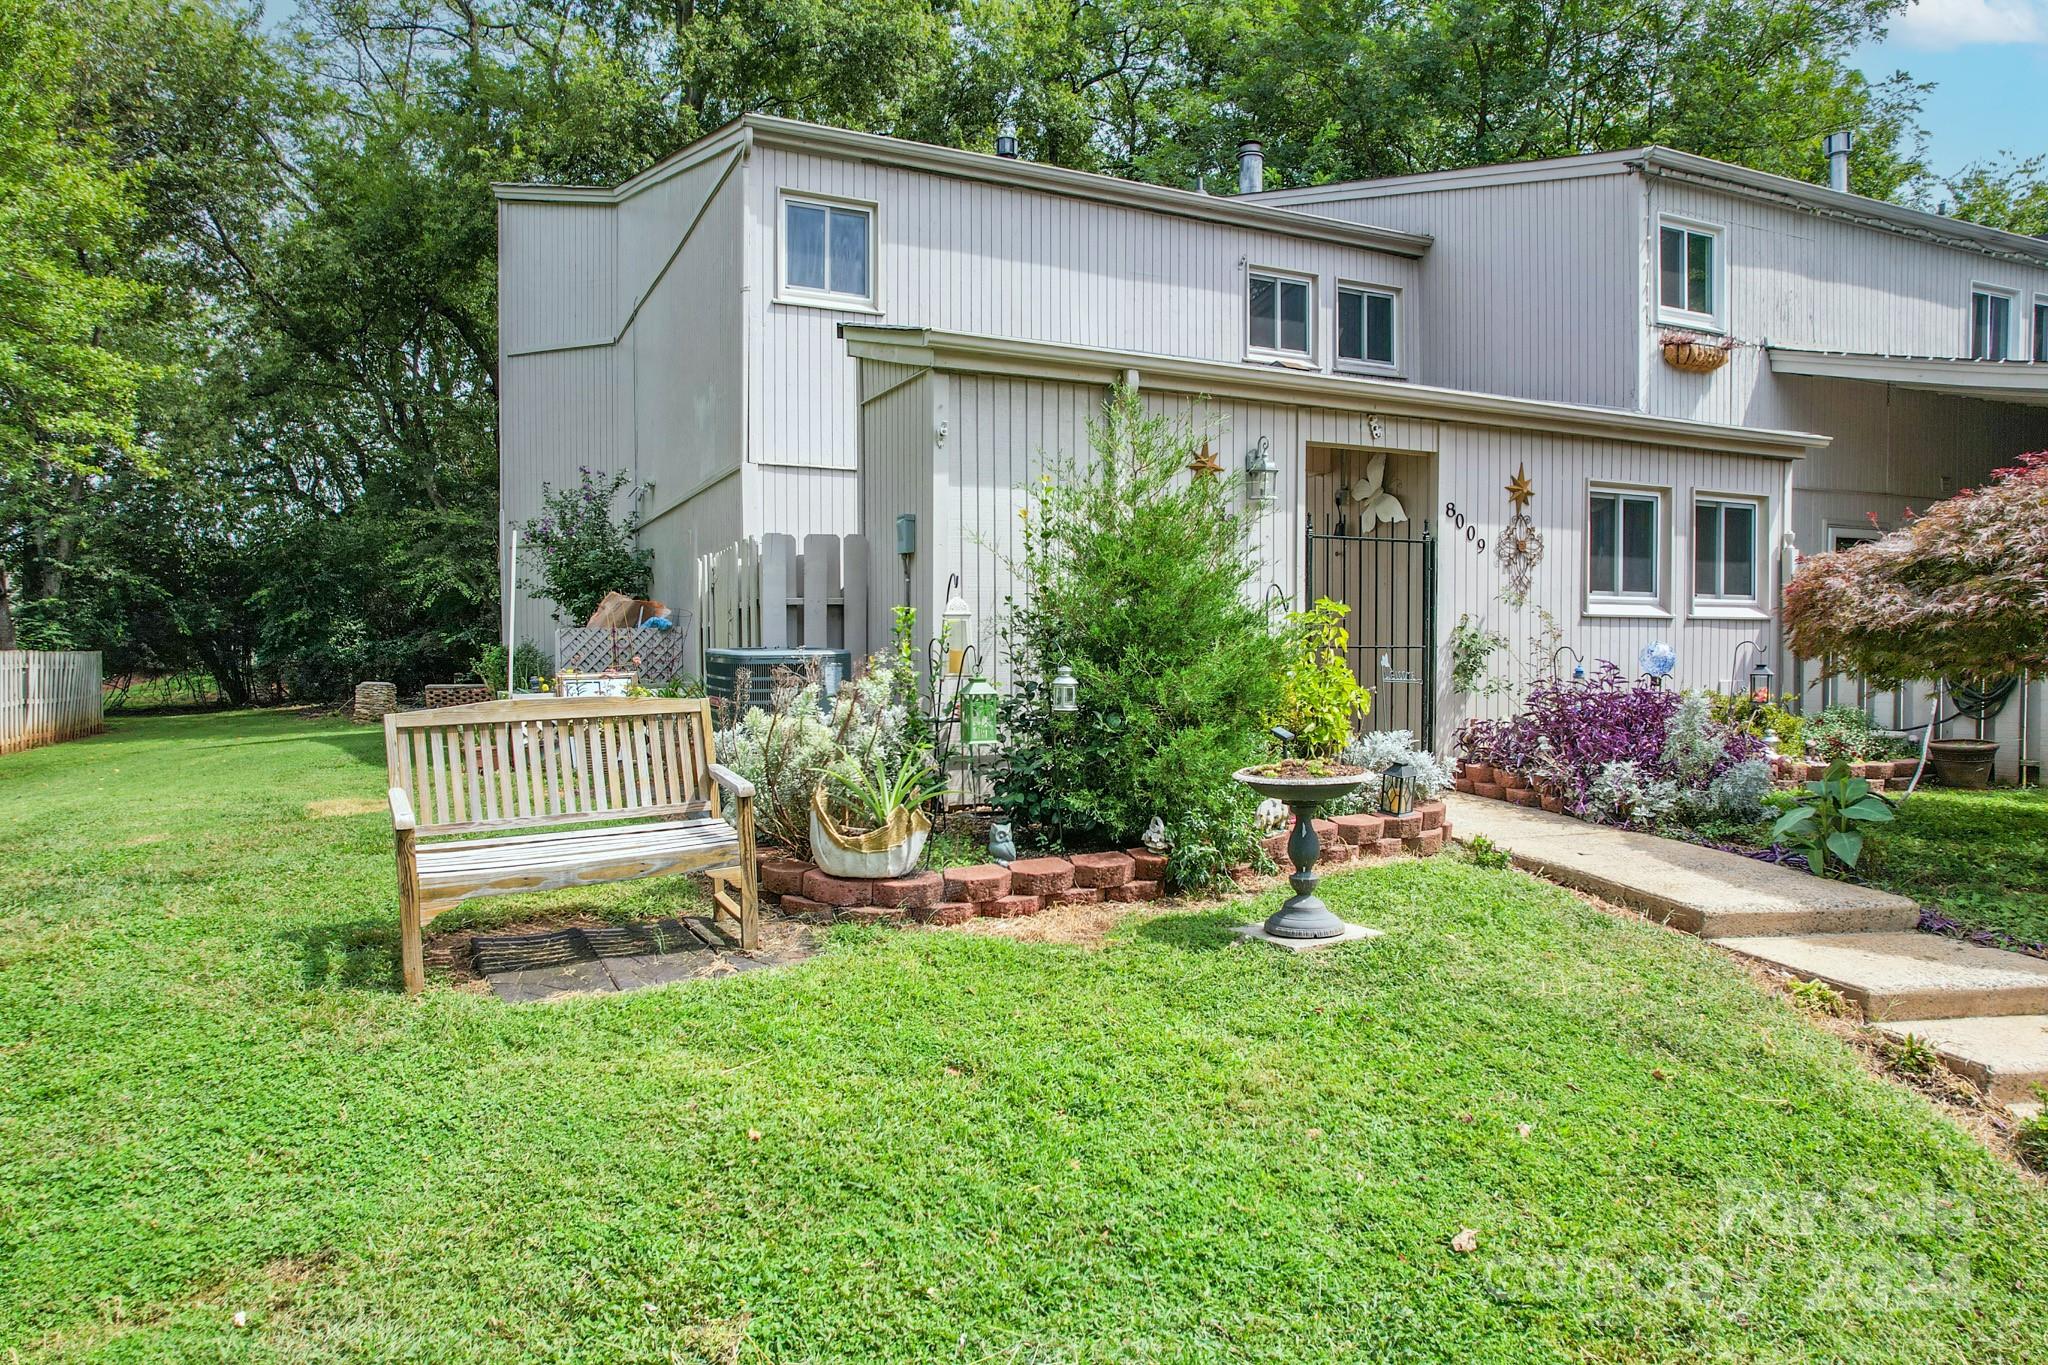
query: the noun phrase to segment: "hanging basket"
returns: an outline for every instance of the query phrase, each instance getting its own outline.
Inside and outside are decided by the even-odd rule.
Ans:
[[[892,878],[902,876],[915,867],[930,832],[931,824],[923,812],[898,807],[884,827],[866,831],[842,830],[830,812],[822,783],[813,793],[810,817],[812,852],[815,865],[830,876],[848,878]]]
[[[1679,370],[1694,373],[1708,373],[1720,368],[1728,361],[1729,349],[1717,345],[1692,341],[1664,343],[1661,350],[1666,363]]]

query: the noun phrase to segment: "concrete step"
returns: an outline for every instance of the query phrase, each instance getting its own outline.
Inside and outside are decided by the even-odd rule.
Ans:
[[[2037,1102],[2036,1086],[2048,1085],[2048,1013],[1979,1018],[1898,1020],[1884,1022],[1878,1026],[1895,1038],[1910,1034],[1937,1051],[1949,1068],[1968,1078],[1994,1102],[2006,1105]]]
[[[2048,1013],[2048,960],[1979,946],[1965,941],[1915,932],[1883,932],[1722,938],[1722,947],[1782,967],[1801,977],[1823,979],[1856,1001],[1872,1021],[1957,1019]]]
[[[1912,900],[1876,889],[1807,875],[1738,855],[1645,834],[1609,828],[1496,800],[1455,796],[1448,809],[1460,840],[1483,834],[1525,870],[1639,911],[1681,930],[1716,939],[1753,935],[1854,933],[1914,929],[1920,912]]]

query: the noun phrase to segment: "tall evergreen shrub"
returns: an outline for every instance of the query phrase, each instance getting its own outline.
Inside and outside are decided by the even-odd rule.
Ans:
[[[1037,840],[1068,847],[1133,846],[1155,814],[1163,819],[1171,842],[1168,878],[1181,887],[1214,883],[1251,854],[1253,798],[1230,774],[1265,757],[1270,746],[1264,719],[1281,701],[1280,653],[1271,624],[1254,591],[1258,567],[1236,479],[1191,477],[1188,466],[1200,440],[1187,428],[1147,414],[1137,394],[1119,388],[1090,432],[1092,459],[1058,461],[1028,512],[1020,574],[1028,595],[1007,605],[1002,631],[1015,683],[1004,709],[1005,757],[996,779],[999,799]],[[1051,713],[1046,683],[1064,665],[1079,679],[1080,711],[1070,716]]]

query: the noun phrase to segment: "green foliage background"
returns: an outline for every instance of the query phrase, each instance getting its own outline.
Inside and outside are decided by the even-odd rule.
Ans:
[[[310,0],[271,16],[221,0],[0,0],[0,434],[0,643],[103,647],[112,671],[206,672],[229,701],[334,693],[367,671],[410,685],[459,673],[493,635],[498,613],[494,180],[612,184],[743,112],[762,111],[985,150],[1008,118],[1033,159],[1176,185],[1231,189],[1236,140],[1256,133],[1277,186],[1661,142],[1812,180],[1824,176],[1818,134],[1842,125],[1859,133],[1853,188],[2038,232],[2044,203],[2040,162],[2006,159],[1937,184],[1923,173],[1913,80],[1867,81],[1847,60],[1903,0],[1687,0],[1670,4],[1465,0],[1418,8],[1333,0],[1096,0],[705,0],[589,6],[564,0]]]

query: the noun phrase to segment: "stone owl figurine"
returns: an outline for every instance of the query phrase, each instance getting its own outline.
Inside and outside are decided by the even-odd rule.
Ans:
[[[1016,859],[1017,853],[1011,821],[995,821],[990,828],[988,847],[992,860],[999,865],[1007,866]]]
[[[1164,853],[1169,847],[1163,818],[1154,815],[1141,835],[1141,841],[1146,848],[1155,853]]]

